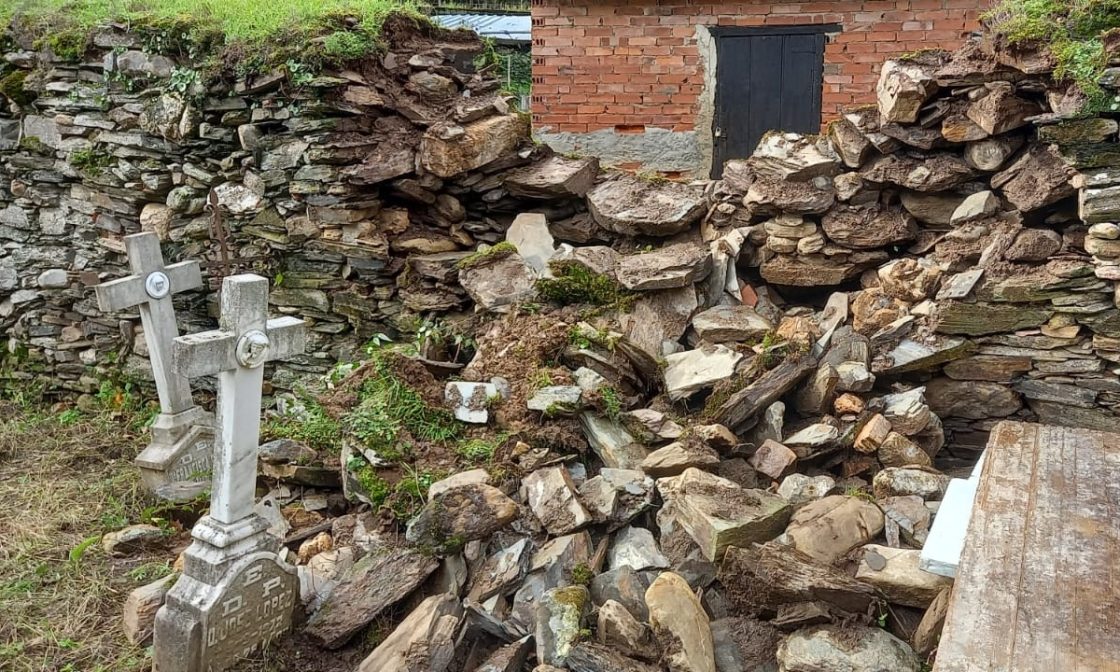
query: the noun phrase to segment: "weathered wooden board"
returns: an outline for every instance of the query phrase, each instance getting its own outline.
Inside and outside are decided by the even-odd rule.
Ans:
[[[1060,427],[1004,422],[993,430],[946,623],[937,655],[936,672],[1120,672],[1120,435]]]

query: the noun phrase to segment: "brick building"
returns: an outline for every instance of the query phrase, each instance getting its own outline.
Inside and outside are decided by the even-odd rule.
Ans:
[[[559,150],[594,154],[618,166],[701,176],[718,173],[725,160],[748,155],[763,132],[775,128],[805,132],[816,131],[847,107],[873,102],[880,64],[888,57],[926,48],[955,48],[978,26],[980,16],[992,0],[853,0],[790,2],[759,0],[532,0],[533,48],[533,121],[537,136]]]

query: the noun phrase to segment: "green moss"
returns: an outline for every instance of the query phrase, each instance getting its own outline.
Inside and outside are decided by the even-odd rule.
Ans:
[[[351,31],[339,30],[326,35],[322,40],[322,50],[325,59],[332,63],[341,64],[363,58],[378,50],[379,46],[376,36],[363,31]]]
[[[28,75],[27,71],[17,70],[3,77],[0,81],[0,93],[17,104],[23,106],[29,104],[37,97],[36,93],[25,88],[25,81]]]
[[[48,49],[60,60],[68,62],[79,62],[85,54],[89,41],[88,31],[77,27],[72,27],[54,31],[39,38],[33,45],[36,49]]]
[[[44,143],[36,136],[24,136],[19,143],[19,148],[24,151],[47,156],[53,154],[53,150]]]
[[[1074,82],[1089,98],[1084,113],[1093,113],[1120,107],[1115,99],[1098,84],[1099,80],[1108,64],[1101,35],[1120,26],[1120,0],[1079,0],[1073,3],[1066,0],[1003,0],[984,15],[984,20],[993,30],[1002,35],[1012,44],[1027,47],[1048,47],[1055,61],[1054,78]]]
[[[537,280],[536,287],[539,295],[546,300],[563,305],[584,304],[599,306],[616,305],[629,294],[618,282],[605,275],[592,272],[582,264],[571,261],[562,261],[549,264],[554,277]]]
[[[104,168],[108,167],[113,164],[113,157],[110,155],[95,148],[73,150],[68,157],[68,162],[78,170],[83,171],[92,176],[96,176],[101,174]]]
[[[578,585],[589,586],[595,574],[586,563],[579,563],[572,570],[572,582]]]
[[[369,499],[373,506],[378,507],[385,502],[394,489],[386,480],[377,475],[376,470],[361,457],[356,456],[351,458],[347,465],[348,470],[358,483],[363,493]]]
[[[460,260],[456,264],[457,270],[466,270],[487,264],[507,257],[517,252],[517,248],[511,243],[507,241],[502,241],[486,249],[477,251]]]

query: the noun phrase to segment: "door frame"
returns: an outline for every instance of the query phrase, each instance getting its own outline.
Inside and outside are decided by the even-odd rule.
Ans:
[[[825,24],[784,25],[778,26],[712,26],[708,29],[714,42],[712,52],[715,57],[714,75],[711,80],[714,91],[712,102],[712,122],[710,130],[712,146],[710,177],[717,179],[722,170],[722,165],[719,161],[719,139],[715,135],[716,130],[724,126],[722,114],[723,93],[719,84],[720,70],[720,61],[719,57],[720,43],[723,38],[798,35],[823,35],[825,49],[827,49],[828,36],[840,33],[844,30],[841,24]],[[821,113],[824,82],[823,77],[823,52],[821,70],[818,76],[821,85],[815,89],[816,95],[811,99],[819,117]]]

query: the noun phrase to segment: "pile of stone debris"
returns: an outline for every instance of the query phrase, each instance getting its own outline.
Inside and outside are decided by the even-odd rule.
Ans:
[[[266,446],[262,476],[278,484],[265,503],[298,564],[308,620],[301,630],[325,649],[346,647],[375,621],[393,624],[359,669],[601,672],[878,669],[918,671],[934,648],[946,606],[947,580],[918,569],[918,555],[952,470],[965,467],[994,419],[1012,416],[1114,429],[1120,390],[1110,369],[1120,353],[1115,212],[1116,121],[1074,117],[1082,102],[1076,90],[1051,81],[1049,60],[986,40],[949,54],[925,53],[884,65],[877,109],[856,111],[833,124],[825,138],[773,133],[718,183],[678,184],[626,175],[599,175],[595,160],[554,156],[486,172],[485,143],[471,134],[488,120],[428,129],[422,138],[420,178],[402,160],[399,175],[375,174],[387,193],[408,194],[431,219],[402,219],[397,231],[387,213],[305,228],[319,250],[338,246],[326,272],[354,256],[345,273],[372,283],[363,311],[385,296],[428,312],[472,305],[485,317],[472,329],[477,349],[470,363],[426,361],[404,378],[421,399],[500,444],[490,468],[462,471],[425,486],[422,505],[398,528],[374,511],[351,512],[330,486],[340,484],[353,501],[381,502],[369,485],[403,479],[405,466],[351,437],[340,457],[288,442]],[[468,252],[459,225],[440,218],[442,199],[431,174],[493,186],[450,185],[498,202],[512,194],[541,206],[478,238],[495,244]],[[277,245],[300,247],[303,216],[258,223],[261,194],[236,183],[220,193],[230,212],[249,202],[244,229]],[[381,138],[376,162],[347,175],[348,190],[298,202],[334,216],[366,197],[355,179],[391,164]],[[330,279],[311,293],[324,307],[284,305],[318,319],[325,335],[348,295]],[[302,149],[283,169],[329,184],[337,177]],[[200,189],[181,202],[168,196],[173,220],[202,207]],[[190,183],[227,185],[222,173],[191,174]],[[158,586],[132,600],[133,606],[158,602]],[[347,406],[328,394],[323,406],[345,416]],[[342,142],[324,165],[348,162]],[[417,444],[417,452],[440,451],[434,439]],[[749,282],[755,268],[770,286]],[[352,374],[359,388],[370,369]]]

